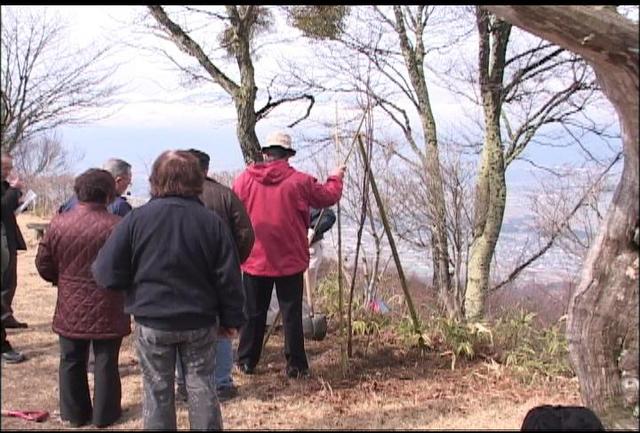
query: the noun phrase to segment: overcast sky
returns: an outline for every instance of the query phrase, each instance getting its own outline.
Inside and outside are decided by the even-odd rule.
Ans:
[[[235,131],[235,111],[231,102],[202,103],[201,99],[196,103],[186,101],[188,95],[198,99],[200,90],[185,91],[178,83],[179,76],[159,57],[119,44],[116,59],[121,65],[113,79],[126,85],[121,96],[124,102],[115,114],[103,120],[80,127],[66,127],[61,129],[62,141],[83,156],[74,166],[75,175],[90,167],[100,166],[109,157],[119,157],[131,163],[134,169],[134,184],[132,190],[134,195],[145,194],[147,190],[147,178],[151,163],[163,150],[194,147],[208,152],[212,157],[211,171],[242,169],[244,165]],[[153,41],[153,37],[134,33],[130,24],[135,17],[147,9],[142,6],[46,6],[52,11],[58,11],[69,23],[68,28],[72,43],[82,44],[91,41],[135,41],[141,43]],[[457,103],[437,88],[430,88],[436,119],[449,126],[460,120]],[[257,128],[258,138],[263,139],[272,129],[280,129],[293,119],[285,113],[276,115],[259,122]],[[559,149],[552,158],[548,152],[540,154],[542,164],[567,156]],[[256,64],[256,70],[275,66],[269,56],[263,56]],[[313,110],[334,110],[334,103],[323,106],[316,106]],[[310,126],[304,122],[293,133],[301,133]]]

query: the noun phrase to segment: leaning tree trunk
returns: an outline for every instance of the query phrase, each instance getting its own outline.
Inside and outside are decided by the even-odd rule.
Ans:
[[[626,19],[607,6],[484,6],[490,11],[518,26],[584,57],[594,69],[599,82],[618,114],[623,140],[624,165],[622,175],[599,233],[585,261],[579,286],[572,295],[569,304],[567,331],[571,359],[579,380],[583,403],[594,409],[608,427],[637,427],[637,421],[631,417],[632,407],[638,403],[639,289],[640,214],[638,198],[640,190],[639,149],[639,44],[638,25]]]

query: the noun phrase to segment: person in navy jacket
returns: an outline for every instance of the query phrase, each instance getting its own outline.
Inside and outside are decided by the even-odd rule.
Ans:
[[[215,212],[205,207],[198,197],[202,193],[204,177],[197,158],[187,151],[165,151],[154,162],[150,179],[150,201],[128,213],[116,227],[93,263],[92,270],[97,283],[106,289],[125,291],[125,312],[133,315],[135,323],[135,338],[143,380],[143,429],[160,430],[176,430],[175,381],[176,355],[180,356],[187,382],[190,429],[222,430],[222,418],[214,380],[216,341],[218,335],[233,337],[246,320],[238,254],[230,230]]]

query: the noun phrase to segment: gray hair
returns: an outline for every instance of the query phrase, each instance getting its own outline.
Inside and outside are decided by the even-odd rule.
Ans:
[[[131,165],[125,161],[120,159],[115,158],[111,158],[104,163],[103,169],[111,173],[114,178],[118,177],[129,176],[131,175]]]

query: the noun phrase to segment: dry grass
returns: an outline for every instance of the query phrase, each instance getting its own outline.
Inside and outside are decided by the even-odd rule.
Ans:
[[[255,376],[234,375],[241,394],[238,398],[222,404],[225,429],[489,429],[505,429],[518,430],[526,413],[531,407],[541,404],[579,404],[577,381],[560,378],[527,387],[515,379],[503,367],[483,362],[468,363],[459,362],[455,371],[450,370],[450,360],[435,353],[420,354],[417,350],[402,347],[391,338],[381,337],[365,350],[362,340],[355,339],[355,355],[345,376],[341,373],[339,343],[335,327],[331,327],[327,338],[321,342],[306,342],[313,377],[303,381],[287,380],[283,374],[282,336],[276,333],[271,339]],[[56,414],[58,410],[58,389],[57,382],[58,350],[57,335],[51,331],[51,321],[55,304],[56,289],[39,278],[33,262],[37,247],[32,232],[26,229],[25,223],[40,220],[30,215],[21,215],[19,220],[29,244],[29,250],[18,255],[18,289],[14,303],[17,319],[29,322],[29,329],[9,331],[9,339],[16,349],[24,352],[30,358],[25,363],[2,366],[2,409],[47,410],[53,415],[47,422],[37,423],[14,418],[1,417],[1,429],[35,429],[58,430],[64,428]],[[120,422],[110,428],[114,430],[141,429],[141,381],[131,337],[124,340],[121,356],[124,415]],[[178,405],[178,424],[180,429],[188,429],[187,407]]]

